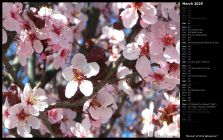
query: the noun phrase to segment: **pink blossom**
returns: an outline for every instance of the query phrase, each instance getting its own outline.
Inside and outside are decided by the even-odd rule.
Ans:
[[[133,91],[131,87],[127,84],[126,80],[119,80],[118,83],[118,89],[121,90],[122,90],[126,93],[130,95],[134,94],[133,93]],[[117,77],[119,78],[123,78],[128,75],[132,73],[132,69],[131,71],[128,67],[122,66],[123,67],[119,67],[117,71]]]
[[[111,27],[105,26],[102,28],[102,35],[99,37],[102,39],[106,38],[109,39],[109,42],[115,44],[119,43],[119,42],[123,41],[125,36],[123,31],[121,30],[117,30]]]
[[[10,108],[9,111],[10,116],[9,117],[8,122],[5,122],[5,127],[9,129],[11,129],[17,127],[17,132],[20,136],[25,137],[32,137],[32,134],[30,134],[31,131],[30,127],[32,127],[34,129],[39,129],[40,127],[40,120],[34,116],[29,112],[24,104],[20,103],[21,104],[17,104]]]
[[[28,111],[33,115],[37,116],[39,115],[39,111],[44,111],[48,106],[46,99],[47,99],[46,94],[45,96],[45,91],[43,89],[39,88],[34,88],[32,91],[31,85],[27,83],[24,88],[23,94],[21,96],[21,102],[26,106],[27,106]]]
[[[10,107],[8,102],[8,98],[6,96],[5,102],[2,108],[3,122],[4,123],[6,123],[10,121],[9,119],[8,121],[9,117],[10,113],[9,115],[9,109]]]
[[[74,120],[76,116],[76,112],[75,112],[70,109],[63,109],[63,117],[60,122],[60,129],[64,134],[68,132],[72,126],[75,126],[75,122]]]
[[[62,68],[66,67],[65,66],[65,63],[71,49],[72,48],[66,48],[60,47],[60,49],[59,49],[57,54],[55,58],[54,56],[54,60],[53,63],[55,68],[58,69],[61,67]]]
[[[69,67],[64,68],[62,74],[65,79],[65,80],[69,81],[66,87],[65,95],[67,98],[71,98],[76,92],[78,88],[79,88],[82,93],[86,96],[90,96],[92,94],[93,90],[93,85],[90,80],[86,80],[84,79],[89,78],[98,74],[100,68],[98,64],[95,62],[87,63],[87,61],[84,55],[79,53],[78,54],[74,54],[76,55],[72,58],[71,64],[73,64]]]
[[[162,48],[163,50],[162,46],[159,46],[154,43],[152,39],[151,32],[145,29],[144,29],[140,31],[135,38],[136,41],[128,44],[127,45],[123,50],[123,55],[126,59],[130,60],[134,60],[139,58],[139,57],[143,55],[144,56],[149,56],[161,54],[163,52]]]
[[[163,49],[164,46],[165,48],[164,53],[164,57],[168,60],[166,61],[180,63],[180,57],[179,53],[176,48],[177,41],[179,40],[179,32],[177,27],[170,23],[164,22],[158,21],[160,22],[158,22],[152,26],[151,31],[152,29],[152,42],[158,46],[156,47],[160,49],[161,52]]]
[[[20,33],[21,29],[20,23],[21,19],[22,19],[20,13],[21,15],[23,5],[21,4],[23,3],[10,3],[4,2],[2,6],[4,7],[3,10],[3,28],[4,26],[5,30],[12,31],[17,31],[15,32]]]
[[[51,124],[52,123],[53,124],[59,122],[61,119],[62,121],[63,115],[63,110],[60,108],[55,108],[57,109],[52,109],[47,112],[48,118]]]
[[[154,111],[154,106],[153,102],[151,102],[148,110],[148,108],[147,108],[142,111],[142,115],[143,123],[144,124],[141,132],[144,134],[146,134],[149,136],[147,137],[152,137],[153,135],[154,128],[155,126],[154,122],[157,118],[158,117],[154,114],[153,109]]]
[[[141,20],[147,24],[154,24],[157,20],[156,13],[157,13],[156,9],[152,4],[143,2],[133,2],[128,5],[120,15],[123,22],[124,27],[127,28],[132,28],[137,22],[139,18],[138,11],[141,13]]]
[[[80,123],[76,123],[76,125],[75,126],[70,128],[71,132],[77,137],[79,138],[88,137],[93,137],[92,133],[87,129]]]
[[[138,72],[146,82],[148,82],[162,89],[172,90],[176,85],[176,84],[180,81],[170,76],[163,70],[157,67],[151,67],[151,64],[147,57],[143,56],[139,58],[136,63],[136,69]]]
[[[103,89],[102,91],[98,91],[100,92],[93,98],[85,102],[83,109],[84,112],[87,108],[89,108],[89,112],[92,118],[92,125],[96,127],[99,127],[101,123],[106,123],[112,115],[113,113],[111,106],[114,102],[114,99],[112,95],[111,95],[107,92],[103,92]]]

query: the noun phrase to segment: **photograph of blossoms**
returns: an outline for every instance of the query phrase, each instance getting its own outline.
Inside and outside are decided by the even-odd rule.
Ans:
[[[103,138],[117,137],[130,138],[161,137],[180,138],[180,2],[119,2],[107,3],[91,2],[87,3],[69,2],[2,2],[2,137],[13,138],[25,137],[66,138],[82,138],[86,137]]]

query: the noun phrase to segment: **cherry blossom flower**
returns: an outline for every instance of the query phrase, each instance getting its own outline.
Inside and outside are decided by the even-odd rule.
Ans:
[[[76,112],[75,112],[70,109],[63,109],[63,114],[62,112],[63,117],[60,122],[60,129],[64,134],[68,132],[72,126],[75,126],[75,121],[72,119],[75,119],[76,115]]]
[[[166,61],[180,63],[180,59],[179,50],[176,49],[176,45],[179,39],[179,33],[177,28],[172,26],[170,27],[171,24],[166,22],[162,22],[160,21],[158,22],[152,26],[151,31],[152,29],[152,38],[154,45],[155,43],[158,49],[159,47],[160,51],[162,51],[164,46],[165,46],[164,55],[164,57],[168,60]]]
[[[112,95],[111,95],[107,92],[102,92],[105,90],[100,90],[96,96],[97,97],[92,98],[85,102],[83,109],[84,112],[87,108],[89,108],[89,112],[92,118],[92,125],[96,127],[98,127],[102,122],[102,124],[107,122],[112,115],[113,113],[111,106],[114,102],[114,99]]]
[[[17,132],[20,136],[25,137],[32,137],[32,134],[30,134],[31,130],[30,127],[32,127],[34,129],[39,129],[40,127],[40,120],[34,116],[29,112],[24,104],[20,103],[13,106],[9,109],[9,113],[10,115],[8,121],[9,122],[5,122],[5,127],[9,129],[11,129],[17,127]]]
[[[155,128],[155,123],[156,123],[158,118],[157,117],[155,113],[154,115],[153,109],[154,111],[154,106],[153,102],[151,102],[148,110],[148,108],[147,108],[142,111],[143,124],[144,124],[141,132],[144,134],[146,134],[149,136],[147,137],[151,137],[153,136],[154,126]]]
[[[164,138],[164,137],[168,138],[172,138],[174,137],[179,138],[180,136],[179,130],[176,124],[174,123],[172,123],[168,125],[167,124],[165,121],[163,124],[163,127],[155,132],[155,137],[161,138],[160,137]]]
[[[133,94],[133,90],[132,89],[127,83],[125,80],[119,80],[118,82],[118,86],[119,90],[122,90],[129,95],[132,95]],[[119,67],[117,71],[117,77],[119,78],[123,78],[128,75],[131,74],[132,74],[132,69],[131,71],[128,67],[124,66],[121,66],[123,67]]]
[[[152,84],[157,86],[162,89],[172,90],[176,85],[177,84],[179,84],[179,80],[176,79],[170,76],[163,70],[157,67],[151,67],[151,63],[150,62],[146,56],[143,56],[139,58],[136,63],[136,69],[138,72],[146,82],[150,82]]]
[[[76,123],[76,125],[75,126],[70,128],[71,132],[77,137],[79,138],[88,137],[93,137],[92,132],[91,134],[90,130],[86,129],[81,123]]]
[[[119,42],[123,41],[125,36],[123,31],[121,30],[117,30],[111,27],[105,26],[102,28],[102,35],[99,37],[102,39],[106,38],[109,39],[109,42],[115,44],[119,43]]]
[[[76,92],[78,88],[79,88],[82,93],[86,96],[90,96],[92,94],[93,90],[93,85],[90,80],[86,80],[84,79],[89,78],[98,74],[100,68],[98,64],[95,62],[87,63],[87,60],[83,54],[77,53],[79,54],[75,54],[71,61],[72,66],[64,68],[62,74],[65,79],[65,80],[69,81],[66,87],[65,94],[65,95],[67,98],[71,98]]]
[[[51,124],[52,123],[53,124],[59,122],[61,119],[62,121],[63,115],[63,110],[60,108],[55,108],[57,109],[52,109],[47,112],[48,118]]]
[[[128,5],[120,15],[123,22],[124,27],[127,28],[132,28],[137,22],[139,18],[138,11],[141,13],[141,19],[144,23],[149,24],[154,24],[157,20],[156,13],[157,13],[156,9],[152,4],[144,2],[133,2]]]
[[[145,29],[142,29],[138,34],[135,39],[137,41],[127,44],[127,45],[123,50],[123,55],[126,59],[131,60],[135,60],[139,58],[141,56],[139,55],[148,56],[157,55],[162,53],[163,51],[163,47],[159,45],[157,45],[153,42],[151,34],[152,33]]]
[[[33,115],[37,116],[39,115],[39,111],[44,111],[48,106],[46,99],[47,99],[46,94],[45,96],[45,91],[43,89],[39,88],[34,88],[32,91],[31,85],[27,83],[24,88],[23,94],[21,96],[21,102],[25,105],[26,105],[29,112]]]
[[[65,66],[65,63],[71,49],[72,48],[66,48],[60,47],[57,54],[54,58],[54,59],[53,63],[55,68],[58,69],[61,67],[62,68],[66,67]]]
[[[10,116],[8,109],[9,111],[9,107],[10,107],[8,102],[8,98],[6,96],[5,102],[2,108],[3,122],[4,124],[10,121],[11,120],[7,120],[9,119],[9,114]]]
[[[167,20],[168,18],[169,17],[179,23],[180,22],[180,18],[179,11],[175,10],[176,3],[170,3],[172,2],[167,3],[164,2],[160,3],[161,7],[162,16],[166,18]]]
[[[2,6],[4,7],[3,10],[3,28],[4,26],[5,30],[12,31],[16,31],[18,34],[22,30],[20,25],[20,21],[22,20],[20,13],[21,15],[23,5],[22,4],[22,3],[17,2],[13,4],[13,3],[4,2]]]

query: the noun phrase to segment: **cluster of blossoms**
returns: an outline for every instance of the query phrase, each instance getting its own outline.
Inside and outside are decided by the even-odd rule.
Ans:
[[[151,3],[147,2],[117,3],[48,3],[45,5],[36,6],[32,3],[11,3],[3,2],[2,31],[2,45],[10,45],[11,41],[15,41],[16,47],[15,58],[22,67],[22,73],[30,73],[30,66],[34,66],[34,70],[37,78],[42,76],[42,71],[45,71],[41,79],[41,87],[34,87],[32,90],[31,85],[35,86],[36,81],[30,83],[26,82],[23,92],[20,90],[19,85],[13,85],[7,82],[3,83],[3,95],[5,99],[3,107],[3,123],[4,127],[10,130],[16,128],[16,135],[24,137],[32,137],[41,136],[30,130],[37,129],[42,136],[55,137],[104,137],[105,135],[111,137],[124,137],[121,132],[131,131],[133,137],[180,137],[180,95],[179,91],[180,83],[180,12],[179,3],[174,2],[168,3]],[[130,114],[131,123],[127,122],[125,128],[123,124],[130,119],[126,114]],[[29,59],[34,58],[35,63],[31,65],[32,60]],[[48,79],[51,75],[55,75],[53,77]],[[11,37],[13,33],[17,35]],[[107,131],[111,131],[109,135]]]

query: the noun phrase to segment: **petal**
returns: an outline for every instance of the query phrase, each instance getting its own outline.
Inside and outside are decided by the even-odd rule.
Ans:
[[[73,80],[69,82],[68,83],[66,87],[65,94],[65,96],[68,98],[72,98],[70,97],[74,96],[75,92],[76,93],[78,86],[78,82]]]
[[[138,15],[137,10],[136,10],[133,8],[128,8],[124,10],[120,15],[122,19],[124,27],[127,28],[131,28],[136,24],[138,19]]]
[[[177,53],[180,55],[180,41],[181,40],[177,41],[176,46]]]
[[[99,103],[103,106],[106,107],[114,103],[114,97],[112,95],[107,92],[102,92],[98,94],[96,98]]]
[[[83,126],[87,131],[90,130],[91,124],[91,122],[88,116],[84,116],[86,117],[82,120],[82,124]]]
[[[113,113],[111,108],[110,107],[102,108],[101,106],[100,113],[100,121],[101,123],[105,123],[111,118],[112,114]]]
[[[76,116],[77,115],[76,112],[75,112],[70,109],[65,109],[63,110],[69,120],[73,120]]]
[[[78,53],[76,54],[75,54],[71,61],[72,66],[75,68],[82,68],[86,66],[87,64],[87,60],[83,54],[79,53]]]
[[[153,42],[151,42],[150,49],[150,54],[154,55],[158,55],[162,53],[163,53],[163,45],[162,45],[159,43],[155,41]]]
[[[92,118],[96,120],[98,120],[100,116],[98,115],[100,115],[99,112],[98,108],[90,107],[89,110],[89,112]]]
[[[83,111],[84,111],[89,107],[92,100],[90,99],[86,101],[83,106]]]
[[[10,17],[6,18],[2,21],[4,22],[2,23],[5,29],[5,30],[12,31],[16,31],[18,33],[22,32],[21,31],[21,29],[19,23],[15,20]]]
[[[177,10],[176,12],[174,8],[171,9],[169,9],[169,14],[170,18],[174,20],[179,23],[180,23],[180,16],[177,12]]]
[[[34,50],[38,53],[41,53],[43,50],[43,46],[41,42],[39,41],[41,40],[34,40],[33,45]]]
[[[30,133],[31,130],[29,125],[26,123],[20,123],[17,127],[17,133],[21,136],[26,138],[27,137],[32,137],[32,135]]]
[[[125,47],[123,51],[123,55],[126,59],[131,60],[135,60],[139,57],[140,53],[140,48],[139,48],[137,43],[133,42],[131,43],[130,43]]]
[[[61,122],[60,127],[60,131],[61,129],[62,133],[65,133],[67,130],[67,128],[64,122]]]
[[[117,77],[119,78],[123,78],[127,75],[131,74],[132,73],[132,69],[131,71],[128,67],[125,66],[121,66],[123,67],[119,67],[117,71]]]
[[[147,57],[146,56],[142,56],[137,60],[136,65],[137,66],[135,66],[138,73],[144,78],[148,77],[149,74],[153,73],[151,68],[151,64]]]
[[[59,69],[61,67],[62,59],[60,56],[56,56],[58,57],[55,57],[53,62],[55,69]]]
[[[39,119],[37,117],[31,116],[28,118],[28,122],[33,129],[39,129],[40,128],[40,124],[41,124]]]
[[[165,51],[164,52],[164,56],[168,62],[173,63],[174,62],[179,64],[180,62],[180,57],[179,53],[178,53],[176,48],[172,46],[170,47],[166,47]]]
[[[86,96],[90,96],[93,92],[93,85],[91,81],[87,80],[83,80],[82,82],[81,80],[81,83],[79,87],[81,92]]]
[[[33,95],[37,96],[39,101],[43,101],[43,100],[47,99],[47,97],[44,90],[40,88],[36,88],[38,89],[34,90]]]
[[[88,63],[89,70],[85,72],[85,74],[87,77],[88,78],[89,78],[98,74],[100,69],[99,65],[95,62],[91,62],[93,63]]]
[[[13,115],[10,115],[9,118],[5,119],[4,122],[3,122],[5,127],[9,129],[15,128],[17,125],[17,117]]]
[[[5,30],[3,28],[2,31],[2,44],[5,44],[7,41],[7,35]]]
[[[47,109],[48,105],[46,102],[37,102],[35,106],[34,106],[37,110],[42,111],[44,111],[46,107]]]
[[[18,57],[19,61],[22,66],[25,66],[27,61],[27,57],[22,55],[18,55]]]
[[[35,108],[33,107],[35,106],[29,105],[28,104],[28,109],[29,113],[35,116],[38,116],[39,115],[39,111]]]
[[[62,76],[63,76],[65,80],[70,81],[74,78],[74,76],[73,69],[71,67],[67,67],[65,68],[64,68],[62,72]]]
[[[133,94],[133,90],[132,89],[127,83],[125,80],[122,80],[118,82],[118,86],[120,90],[122,90],[127,94],[132,95]]]
[[[157,17],[155,16],[153,16],[146,14],[142,15],[141,14],[142,21],[146,23],[147,24],[155,24],[157,21]]]
[[[31,94],[29,93],[32,93],[32,89],[29,83],[26,83],[26,84],[23,91],[23,95],[26,97],[27,97]]]

